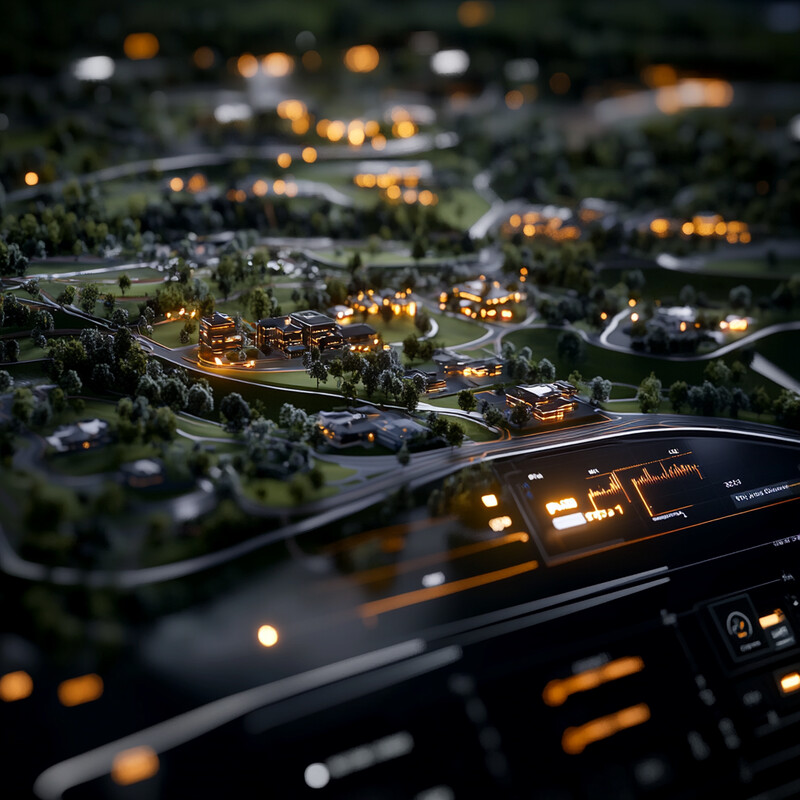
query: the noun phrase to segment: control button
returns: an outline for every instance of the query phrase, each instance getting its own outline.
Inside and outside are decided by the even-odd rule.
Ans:
[[[776,609],[771,613],[759,618],[759,626],[766,631],[773,646],[776,650],[793,646],[795,643],[795,637],[791,627],[781,609]]]
[[[765,632],[758,623],[758,616],[750,599],[746,594],[738,596],[711,606],[710,609],[730,653],[735,660],[741,660],[769,650],[769,644]]]
[[[783,696],[793,695],[800,692],[800,672],[793,670],[782,674],[776,674],[780,691]]]

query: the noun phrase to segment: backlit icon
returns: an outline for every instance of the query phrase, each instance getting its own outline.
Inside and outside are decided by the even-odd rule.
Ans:
[[[733,611],[728,616],[726,622],[726,629],[729,635],[737,638],[741,640],[749,638],[753,633],[753,627],[749,617],[738,611]]]

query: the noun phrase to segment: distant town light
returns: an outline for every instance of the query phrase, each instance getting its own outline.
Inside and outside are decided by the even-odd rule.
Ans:
[[[153,58],[159,51],[159,42],[156,36],[151,33],[132,33],[126,37],[123,44],[123,48],[126,56],[132,60],[145,60]]]
[[[266,195],[268,191],[268,185],[266,181],[262,179],[258,179],[260,180],[255,181],[252,188],[253,194],[260,197]]]
[[[495,494],[482,495],[481,500],[484,506],[488,508],[492,508],[498,506],[498,500]]]
[[[639,314],[635,312],[630,315],[630,320],[635,323],[639,320]]]
[[[283,77],[291,73],[294,68],[294,59],[286,53],[280,52],[275,52],[267,55],[262,58],[261,66],[264,73],[272,77]]]
[[[60,703],[67,707],[72,707],[93,701],[102,696],[104,688],[102,678],[94,673],[66,680],[59,684],[57,692]]]
[[[465,73],[469,66],[470,61],[469,56],[464,50],[456,49],[442,50],[433,54],[430,61],[430,65],[433,72],[440,75],[459,75]]]
[[[73,74],[78,80],[87,81],[102,81],[110,79],[113,75],[115,71],[115,63],[109,56],[94,56],[81,59],[75,62],[72,67]]]
[[[169,185],[170,189],[175,192],[179,192],[183,190],[184,186],[184,182],[182,178],[176,176],[169,180]]]
[[[306,767],[304,774],[304,781],[309,788],[316,789],[324,788],[330,782],[330,772],[326,765],[322,763],[313,763]]]
[[[317,159],[317,152],[314,147],[308,146],[303,149],[301,155],[303,160],[307,163],[314,163]]]
[[[380,60],[380,56],[378,51],[374,46],[367,44],[354,46],[347,50],[344,57],[344,63],[348,70],[357,73],[367,73],[372,71],[377,68]]]
[[[508,108],[512,110],[517,110],[523,105],[524,97],[521,91],[515,89],[508,92],[505,96],[505,102]]]
[[[257,636],[259,643],[263,646],[268,648],[274,646],[278,641],[279,637],[276,628],[270,625],[262,625],[258,630]]]
[[[259,64],[257,59],[252,53],[244,53],[237,59],[237,68],[240,75],[246,78],[250,78],[256,75],[259,69]]]
[[[24,671],[20,670],[5,674],[0,679],[0,700],[7,702],[12,702],[24,699],[31,695],[33,688],[33,682],[29,674]]]
[[[334,120],[327,126],[326,133],[328,139],[332,142],[336,142],[342,139],[346,131],[346,126],[341,120]]]
[[[287,152],[283,152],[278,155],[276,160],[279,167],[283,168],[287,168],[292,164],[292,159],[291,155]]]
[[[30,171],[25,174],[24,179],[26,185],[31,186],[36,186],[39,182],[39,176],[35,171]]]
[[[213,50],[207,46],[201,46],[196,49],[193,55],[193,62],[196,67],[200,69],[209,69],[215,64],[215,55]]]
[[[159,759],[155,751],[150,746],[140,746],[121,751],[115,756],[112,763],[111,776],[112,780],[119,785],[130,785],[148,779],[157,773],[159,768]]]
[[[380,151],[386,147],[387,140],[382,134],[378,134],[372,138],[371,143],[373,149]]]
[[[492,3],[487,0],[465,0],[459,5],[457,13],[458,19],[461,25],[465,27],[477,27],[485,25],[491,20],[494,15],[494,7]]]

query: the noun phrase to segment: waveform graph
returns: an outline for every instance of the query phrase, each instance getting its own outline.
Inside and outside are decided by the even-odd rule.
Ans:
[[[702,486],[704,476],[699,466],[694,463],[680,463],[664,459],[642,467],[635,475],[626,476],[649,516],[654,518],[687,509],[693,505],[691,498],[694,491]]]
[[[616,502],[623,496],[630,503],[630,499],[620,480],[614,471],[607,475],[608,480],[607,484],[590,488],[588,492],[588,498],[595,511],[612,499]]]

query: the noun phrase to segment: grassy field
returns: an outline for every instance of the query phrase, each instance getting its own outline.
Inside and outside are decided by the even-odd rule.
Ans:
[[[445,417],[449,422],[455,422],[461,426],[467,436],[474,441],[479,442],[492,441],[499,438],[497,433],[488,429],[478,422],[460,417],[443,413],[441,416]]]
[[[446,223],[452,227],[464,231],[480,218],[489,208],[489,204],[472,189],[464,188],[453,188],[448,190],[440,197],[440,201],[436,208],[439,217]]]
[[[637,385],[653,371],[665,387],[678,380],[684,380],[690,384],[703,383],[703,374],[707,361],[672,361],[653,358],[647,355],[631,354],[608,350],[587,343],[585,359],[576,364],[567,363],[558,358],[557,343],[560,330],[545,328],[535,328],[513,332],[505,338],[520,348],[526,346],[531,348],[536,359],[546,357],[555,364],[558,377],[565,377],[576,367],[588,380],[598,374],[612,381]],[[749,370],[745,382],[745,389],[762,383],[772,396],[779,390],[772,382]],[[728,364],[737,358],[734,353],[725,358]]]
[[[180,334],[183,327],[182,321],[177,320],[167,322],[159,323],[153,326],[153,331],[152,338],[157,342],[167,347],[174,348],[185,346],[180,340]],[[198,345],[199,337],[199,326],[196,326],[195,332],[191,334],[188,344]]]
[[[795,258],[779,259],[775,267],[771,267],[765,259],[731,258],[732,259],[710,259],[706,261],[703,272],[709,274],[729,274],[748,278],[752,277],[761,278],[774,278],[778,276],[787,276],[794,272],[800,270],[800,259]]]

